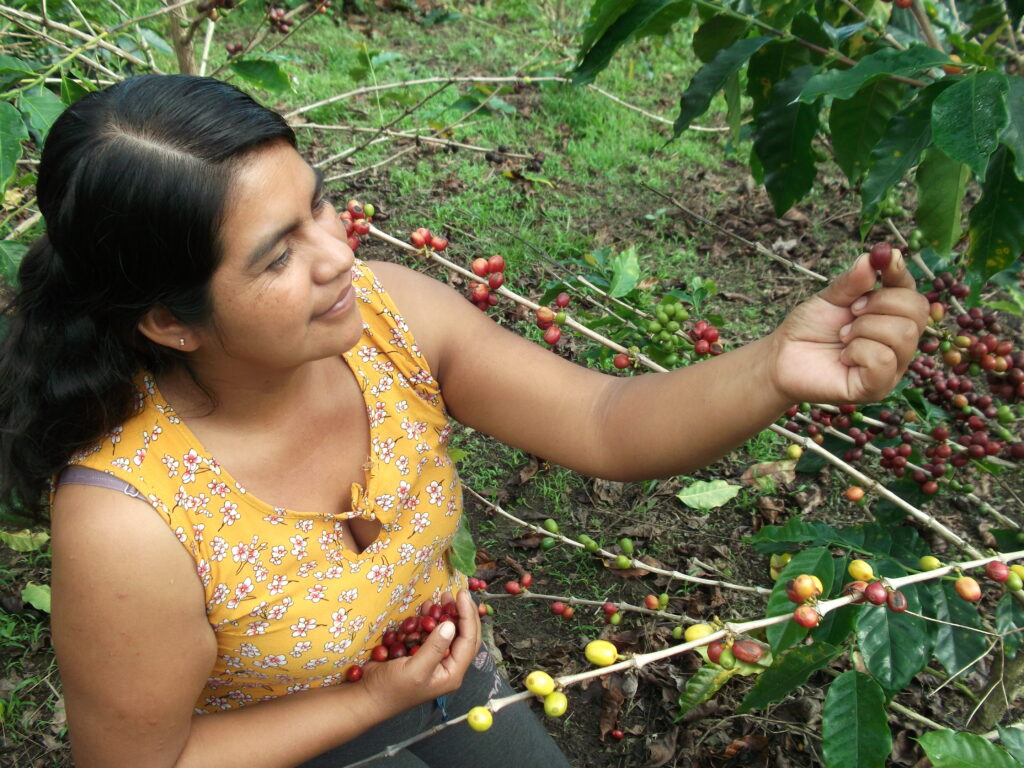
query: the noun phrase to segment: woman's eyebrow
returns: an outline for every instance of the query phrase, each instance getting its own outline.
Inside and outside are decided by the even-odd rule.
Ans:
[[[261,239],[250,255],[247,267],[251,268],[264,259],[277,243],[289,233],[301,225],[301,220],[295,220],[284,225]],[[324,173],[319,169],[312,169],[314,176],[314,186],[311,201],[311,205],[316,203],[323,194],[324,190]]]

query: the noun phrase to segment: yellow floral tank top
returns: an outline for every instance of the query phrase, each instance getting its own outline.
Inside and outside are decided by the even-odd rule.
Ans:
[[[70,463],[105,471],[134,486],[163,518],[192,557],[205,592],[207,614],[218,643],[218,660],[196,705],[196,712],[227,710],[298,691],[341,683],[351,665],[364,663],[385,632],[416,612],[423,601],[437,601],[444,591],[462,588],[466,580],[449,565],[446,552],[459,524],[462,509],[461,486],[446,447],[451,429],[440,391],[401,314],[370,269],[358,260],[352,272],[364,332],[355,347],[343,355],[361,385],[371,433],[371,448],[364,485],[352,484],[352,511],[337,515],[312,514],[274,507],[247,493],[200,443],[162,397],[151,375],[139,376],[134,415],[89,450],[72,458]],[[357,516],[382,522],[380,536],[360,554],[345,547],[340,532],[343,519]]]

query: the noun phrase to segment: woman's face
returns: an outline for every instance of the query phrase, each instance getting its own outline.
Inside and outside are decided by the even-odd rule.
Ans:
[[[332,205],[323,196],[322,179],[289,144],[281,141],[258,151],[236,171],[229,194],[223,227],[223,261],[212,277],[211,289],[213,309],[211,321],[198,331],[197,360],[212,359],[260,369],[287,370],[307,362],[343,353],[356,344],[363,328],[350,281],[355,256],[347,243],[347,234]]]

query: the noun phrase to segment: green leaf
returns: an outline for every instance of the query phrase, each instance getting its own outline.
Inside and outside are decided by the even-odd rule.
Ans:
[[[632,7],[639,0],[595,0],[589,14],[587,23],[584,28],[580,51],[578,55],[579,60],[582,61],[586,52],[590,50],[596,41],[602,37],[608,29],[618,18]]]
[[[951,160],[939,147],[932,147],[926,151],[916,173],[918,200],[915,221],[924,234],[925,240],[939,256],[948,256],[953,246],[959,239],[962,233],[961,210],[967,182],[970,176],[970,169],[962,162]]]
[[[46,88],[39,86],[23,93],[19,100],[19,107],[28,118],[30,128],[36,133],[39,142],[44,141],[53,123],[66,107],[64,103],[53,93]]]
[[[808,522],[797,516],[793,516],[783,526],[765,525],[757,533],[744,539],[745,542],[753,544],[758,552],[765,554],[773,554],[790,550],[793,544],[806,544],[818,546],[831,544],[842,545],[844,539],[839,530],[825,523],[814,521]]]
[[[49,540],[49,535],[44,531],[34,531],[25,529],[14,532],[8,532],[0,530],[0,541],[9,548],[17,552],[28,552],[37,551],[43,548]]]
[[[863,611],[860,615],[856,629],[856,636],[868,671],[883,688],[891,694],[903,689],[917,673],[923,668],[931,654],[931,636],[925,621],[908,613],[895,613],[883,607]],[[880,557],[873,562],[876,574],[887,576],[905,575],[905,571],[895,561]],[[909,612],[920,613],[922,609],[915,585],[908,585],[900,590],[907,599]]]
[[[834,156],[837,163],[844,172],[853,186],[866,171],[871,151],[884,134],[889,121],[905,100],[906,86],[893,80],[879,79],[863,87],[850,99],[834,101],[830,110],[829,121]]]
[[[1019,180],[1024,181],[1024,79],[1018,76],[1007,76],[1008,90],[1006,96],[1006,104],[1008,115],[1008,122],[1007,127],[1000,138],[1001,142],[1013,152],[1015,159],[1015,172]]]
[[[837,99],[849,99],[867,83],[879,78],[893,76],[912,77],[928,69],[948,62],[948,56],[943,52],[918,44],[901,51],[890,47],[886,47],[859,60],[855,66],[847,70],[834,69],[828,70],[809,79],[799,95],[799,99],[807,104],[823,96],[831,95]]]
[[[854,630],[860,612],[864,606],[850,604],[831,611],[822,617],[819,626],[811,630],[810,635],[815,644],[822,643],[838,647],[842,645]],[[843,585],[848,580],[847,569],[850,558],[844,556],[833,559],[834,574],[833,587],[829,597],[841,595]]]
[[[737,668],[726,670],[714,664],[705,664],[700,667],[688,681],[678,701],[680,710],[676,718],[677,723],[688,711],[711,698],[729,678],[736,674]]]
[[[29,582],[25,585],[21,592],[21,597],[24,602],[41,611],[46,613],[50,613],[51,607],[51,589],[49,584],[38,584]]]
[[[457,448],[450,448],[447,452],[449,459],[453,462],[457,463],[469,455],[469,452],[465,450]]]
[[[755,116],[754,148],[764,168],[764,185],[770,196],[777,214],[782,215],[810,191],[817,171],[811,143],[819,127],[818,104],[807,104],[796,100],[806,80],[813,72],[813,67],[808,65],[797,69],[786,79],[774,85],[770,103]]]
[[[0,194],[4,191],[15,173],[17,161],[22,157],[22,140],[29,138],[21,114],[14,106],[7,102],[0,102]]]
[[[999,72],[982,71],[965,78],[946,89],[935,100],[932,112],[933,142],[953,160],[967,164],[975,174],[984,179],[989,159],[999,143],[999,138],[1009,121],[1005,98],[1008,88],[1007,78]]]
[[[732,500],[740,492],[740,486],[731,484],[721,478],[711,481],[697,481],[677,492],[676,497],[686,505],[691,508],[703,511],[708,511],[722,506]]]
[[[1000,147],[992,156],[982,189],[982,197],[971,209],[969,216],[970,245],[968,253],[967,270],[975,282],[983,282],[992,275],[1012,265],[1024,248],[1024,185],[1014,173],[1010,154],[1005,147]]]
[[[17,242],[9,240],[0,240],[0,276],[11,286],[15,285],[18,271],[22,257],[27,250],[27,246]]]
[[[1020,726],[997,726],[1001,742],[1010,755],[1020,763],[1024,765],[1024,727]]]
[[[232,60],[229,65],[232,71],[248,83],[265,90],[277,93],[291,89],[291,82],[289,77],[277,62],[268,58],[246,58]]]
[[[825,594],[829,594],[832,587],[834,576],[833,558],[829,550],[823,547],[808,548],[795,554],[783,570],[776,582],[768,602],[766,613],[767,617],[791,614],[796,606],[787,598],[785,586],[787,581],[801,574],[809,574],[817,576],[822,582]],[[773,652],[777,654],[802,640],[809,631],[794,621],[788,621],[781,624],[769,626],[766,630],[766,636]]]
[[[475,574],[477,569],[476,562],[476,547],[466,517],[462,516],[459,526],[452,540],[449,551],[449,560],[452,566],[464,574],[471,576]]]
[[[1020,764],[1011,757],[1006,751],[975,734],[963,732],[947,730],[932,731],[923,735],[918,741],[934,768],[1020,768]]]
[[[648,36],[663,35],[668,34],[673,26],[682,18],[688,16],[692,7],[692,0],[677,0],[668,5],[658,12],[645,24],[635,32],[634,38],[638,40]]]
[[[21,80],[27,75],[31,75],[35,74],[33,68],[22,60],[15,57],[4,54],[0,54],[0,90],[5,90]]]
[[[640,278],[640,268],[636,248],[631,246],[629,249],[616,255],[610,260],[609,265],[613,272],[609,293],[614,298],[621,298],[635,288]]]
[[[932,624],[934,635],[934,655],[950,675],[969,674],[973,668],[967,666],[980,659],[985,653],[988,643],[985,635],[955,625],[981,630],[982,624],[976,608],[958,596],[952,583],[947,581],[925,583],[919,586],[919,595],[923,604],[925,614],[949,624],[936,623]]]
[[[1003,636],[1004,650],[1007,657],[1014,658],[1024,638],[1024,613],[1024,609],[1011,594],[1006,594],[997,602],[996,619],[997,631]]]
[[[759,676],[755,684],[745,697],[737,711],[742,714],[754,709],[761,709],[774,702],[780,701],[792,691],[806,683],[812,673],[823,668],[844,650],[824,643],[818,643],[813,645],[796,647],[778,657],[772,667]]]
[[[87,80],[79,80],[62,73],[61,80],[61,101],[65,106],[69,106],[73,104],[93,90]]]
[[[822,744],[824,764],[832,768],[883,768],[892,748],[891,733],[888,726],[884,692],[869,676],[851,669],[838,677],[831,685],[826,696],[822,716]]]
[[[921,154],[932,142],[931,113],[933,102],[951,83],[941,81],[920,91],[910,103],[891,118],[885,133],[872,150],[869,162],[869,168],[861,189],[862,208],[869,218],[891,188],[903,179],[918,162]]]
[[[747,94],[753,99],[753,113],[756,114],[766,107],[770,100],[774,84],[785,79],[798,67],[813,64],[812,52],[804,46],[794,41],[785,42],[773,41],[750,57],[747,70]]]
[[[691,80],[686,90],[681,97],[680,112],[674,123],[674,136],[678,137],[698,117],[707,111],[715,94],[724,87],[730,75],[738,71],[754,53],[772,39],[766,36],[741,39],[717,53],[712,61],[702,66]]]
[[[747,29],[749,25],[748,20],[731,15],[720,14],[713,16],[704,22],[696,31],[693,36],[692,43],[693,51],[701,61],[706,63],[712,60],[719,51],[733,44]]]
[[[631,6],[614,19],[583,55],[573,74],[573,82],[576,86],[590,83],[608,64],[616,50],[623,44],[653,24],[657,28],[656,19],[663,18],[662,13],[673,14],[671,6],[677,6],[676,11],[685,6],[682,16],[689,12],[691,0],[635,0]]]
[[[173,49],[164,37],[153,30],[143,26],[139,28],[142,36],[148,45],[158,52],[169,55],[173,54]]]

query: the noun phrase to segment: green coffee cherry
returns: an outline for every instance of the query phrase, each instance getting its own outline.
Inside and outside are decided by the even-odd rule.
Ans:
[[[625,555],[632,556],[634,553],[634,545],[631,539],[624,537],[619,540],[619,544],[622,551]]]
[[[543,521],[542,526],[545,530],[551,533],[559,533],[559,528],[558,524],[553,518],[548,518]]]

